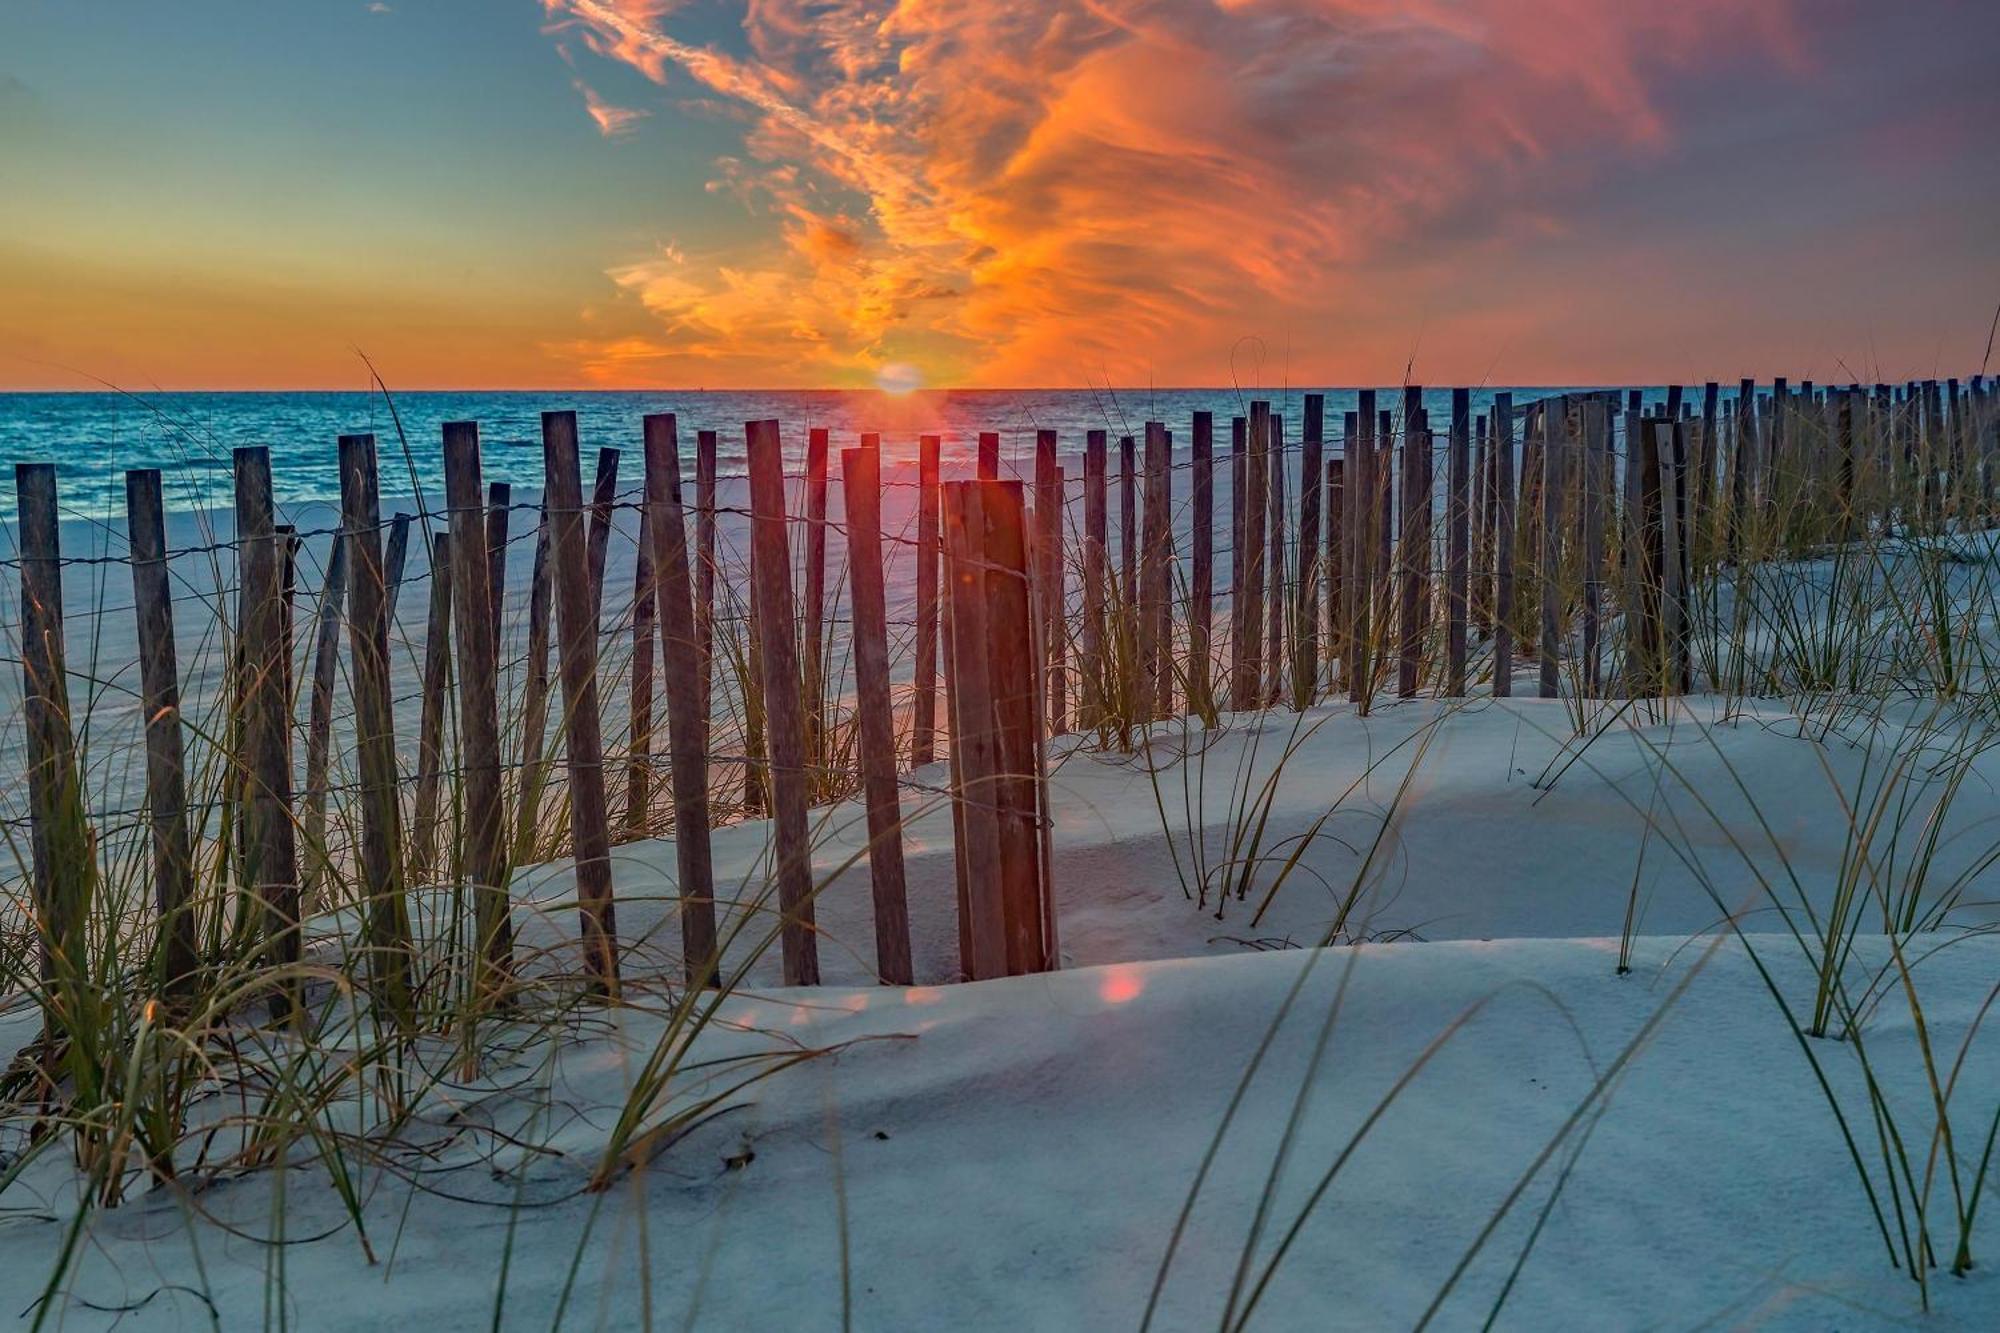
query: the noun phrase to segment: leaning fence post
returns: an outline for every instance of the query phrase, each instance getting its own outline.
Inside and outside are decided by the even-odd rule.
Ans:
[[[381,543],[376,445],[373,435],[351,435],[338,438],[344,547],[348,548],[348,615],[356,741],[361,783],[362,826],[360,860],[370,975],[397,1021],[407,1024],[412,1017],[410,999],[411,928],[405,889],[393,715],[390,697],[385,573]]]
[[[801,614],[800,621],[802,709],[805,732],[805,753],[817,764],[823,759],[824,701],[826,681],[824,642],[828,476],[830,440],[828,428],[810,428],[805,459],[803,512],[803,585],[800,590]]]
[[[977,447],[977,474],[980,479],[989,480],[999,478],[999,460],[1000,438],[998,432],[982,432],[978,434]]]
[[[843,450],[842,459],[859,735],[858,747],[865,793],[878,977],[886,984],[908,985],[913,981],[892,711],[890,702],[884,573],[881,546],[879,437],[864,434],[862,448]]]
[[[747,423],[746,433],[751,495],[753,607],[763,644],[761,669],[777,883],[783,919],[784,982],[788,985],[817,985],[819,977],[807,825],[800,682],[795,651],[782,456],[778,421],[764,420]]]
[[[716,938],[708,788],[707,723],[698,636],[692,594],[678,452],[677,419],[673,414],[650,414],[643,421],[646,508],[661,634],[682,936],[684,976],[690,986],[713,986],[719,973]]]
[[[451,572],[450,608],[455,628],[459,723],[464,789],[464,872],[475,906],[477,993],[487,1000],[503,998],[513,975],[512,936],[507,884],[509,873],[502,827],[501,766],[498,732],[497,651],[490,508],[483,507],[479,436],[476,422],[447,422],[442,429]]]
[[[601,613],[604,577],[615,502],[620,450],[602,446],[598,452],[597,465],[589,514],[587,550],[591,615],[595,625]]]
[[[941,436],[922,435],[919,444],[918,519],[915,561],[917,624],[915,634],[916,659],[913,672],[912,766],[924,766],[935,761],[936,687],[939,640],[940,468]]]
[[[657,600],[652,563],[651,505],[642,505],[638,521],[631,634],[630,692],[626,797],[626,833],[629,838],[644,837],[649,830],[651,791],[655,625]]]
[[[193,909],[192,836],[186,809],[185,756],[160,471],[146,468],[126,473],[128,540],[134,587],[147,764],[146,801],[150,821],[158,934],[155,975],[163,993],[171,997],[186,995],[199,965]],[[24,635],[24,663],[32,636]],[[30,604],[24,590],[24,612]],[[27,548],[24,541],[24,583]]]
[[[1139,600],[1137,551],[1139,527],[1136,443],[1134,437],[1127,435],[1120,438],[1120,467],[1119,488],[1121,545],[1120,558],[1120,602],[1122,610],[1129,616],[1136,608]]]
[[[494,640],[495,661],[498,662],[505,606],[506,568],[512,505],[510,483],[496,481],[487,486],[487,508],[484,521],[484,547],[488,568],[486,583],[489,609],[485,622],[489,636]]]
[[[342,609],[347,593],[348,544],[343,533],[333,534],[316,629],[313,666],[309,686],[304,828],[307,860],[304,870],[304,890],[307,901],[315,900],[329,870],[332,855],[327,826],[327,791]]]
[[[1287,591],[1287,548],[1283,418],[1277,414],[1268,415],[1266,482],[1269,529],[1267,536],[1266,625],[1266,657],[1268,676],[1260,698],[1266,707],[1275,706],[1283,693],[1287,671],[1287,620],[1292,611]]]
[[[287,740],[288,726],[282,617],[281,556],[273,506],[268,450],[259,445],[236,448],[234,459],[237,534],[243,618],[245,682],[244,755],[248,783],[245,816],[247,866],[251,885],[265,912],[266,959],[285,969],[296,963],[300,954],[301,910]],[[288,978],[272,998],[273,1017],[290,1017],[296,1010],[296,980]]]
[[[575,413],[565,411],[543,413],[545,478],[544,515],[548,527],[554,575],[559,663],[564,706],[573,854],[586,966],[594,990],[615,997],[618,986],[618,964],[608,819],[596,670],[597,666],[596,617],[592,611]]]
[[[413,811],[410,868],[411,876],[426,883],[435,879],[439,795],[444,753],[444,716],[449,688],[452,570],[449,532],[436,532],[431,539],[431,583],[422,674],[418,748],[418,769]]]

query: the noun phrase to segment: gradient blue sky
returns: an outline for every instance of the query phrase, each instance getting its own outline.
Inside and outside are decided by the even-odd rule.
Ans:
[[[2000,5],[1944,0],[1686,0],[1671,6],[1576,0],[874,0],[413,0],[289,3],[12,0],[0,16],[0,386],[341,387],[365,383],[360,348],[399,386],[1042,384],[1400,379],[1574,382],[1790,374],[1828,380],[1976,371],[2000,289]]]

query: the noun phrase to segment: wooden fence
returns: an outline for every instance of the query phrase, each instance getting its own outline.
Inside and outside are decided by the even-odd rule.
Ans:
[[[793,473],[777,421],[746,424],[747,504],[720,504],[717,432],[695,434],[691,499],[677,418],[644,419],[641,484],[619,490],[619,451],[603,447],[586,497],[575,414],[543,414],[544,491],[533,504],[483,480],[478,426],[443,427],[443,508],[383,517],[374,437],[341,437],[339,523],[305,534],[281,526],[265,448],[235,450],[233,535],[171,550],[159,471],[127,474],[124,553],[94,560],[129,566],[145,756],[143,802],[131,811],[96,809],[85,793],[62,603],[63,557],[55,467],[18,466],[20,626],[31,881],[45,978],[77,965],[104,821],[135,815],[149,828],[157,988],[173,995],[222,947],[223,927],[196,928],[197,882],[228,884],[265,959],[291,963],[335,862],[354,884],[374,1001],[392,1012],[413,1004],[411,886],[449,880],[471,902],[477,987],[499,997],[515,982],[513,871],[538,854],[574,857],[582,953],[591,986],[614,995],[621,976],[613,843],[673,833],[685,980],[699,987],[722,976],[710,828],[746,814],[769,818],[786,982],[819,980],[809,806],[858,794],[865,812],[878,976],[888,984],[913,980],[900,795],[910,787],[951,798],[962,972],[973,979],[1046,969],[1059,959],[1045,771],[1051,737],[1127,746],[1159,720],[1339,699],[1512,693],[1522,655],[1543,698],[1674,694],[1696,687],[1687,649],[1695,568],[1875,531],[1992,523],[1999,420],[1990,386],[1977,378],[1899,386],[1709,385],[1647,404],[1637,391],[1558,395],[1475,414],[1465,389],[1435,423],[1414,386],[1388,402],[1363,390],[1330,439],[1323,395],[1306,394],[1296,432],[1261,399],[1233,420],[1222,459],[1211,414],[1195,412],[1180,452],[1165,422],[1119,438],[1114,461],[1108,432],[1091,430],[1067,466],[1055,431],[1038,431],[1021,480],[1005,479],[998,434],[979,436],[974,479],[945,479],[936,435],[898,464],[871,434],[839,452],[839,517],[829,505],[830,439],[813,430]],[[234,564],[223,728],[201,737],[227,761],[215,800],[192,797],[171,572],[195,559]],[[430,580],[415,698],[393,695],[392,630],[412,544]],[[524,657],[501,679],[508,548],[533,538]],[[636,524],[632,595],[606,612],[605,570],[620,514]],[[304,629],[296,610],[297,555],[309,537],[328,540],[324,587]],[[624,719],[607,729],[607,654],[623,663]],[[890,572],[913,582],[911,618],[890,616]],[[747,533],[747,565],[719,546],[722,518]],[[884,524],[885,496],[915,492],[900,532]],[[398,717],[415,704],[414,757],[398,751]],[[352,784],[329,780],[337,739],[351,751]],[[345,710],[334,697],[343,631],[347,647]],[[350,836],[337,850],[328,811],[332,794]],[[560,717],[559,758],[546,752],[549,708]],[[545,834],[547,809],[566,811],[566,835]],[[942,738],[949,774],[929,775]],[[1218,467],[1230,499],[1218,527]]]

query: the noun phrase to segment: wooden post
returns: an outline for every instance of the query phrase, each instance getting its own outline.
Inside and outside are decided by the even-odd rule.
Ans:
[[[1446,695],[1460,698],[1466,694],[1471,495],[1471,468],[1470,445],[1471,419],[1469,389],[1455,388],[1452,393],[1450,433],[1448,437],[1446,523]]]
[[[1373,686],[1373,628],[1372,611],[1376,513],[1373,498],[1376,491],[1375,472],[1373,391],[1363,390],[1359,394],[1360,406],[1345,429],[1352,465],[1346,484],[1346,539],[1349,547],[1346,563],[1346,616],[1345,647],[1349,658],[1344,664],[1350,702],[1363,705],[1371,698]]]
[[[386,570],[385,621],[393,628],[396,623],[397,604],[406,569],[409,534],[413,517],[406,512],[398,511],[392,518],[387,541],[385,560]]]
[[[479,435],[475,422],[447,422],[442,429],[451,568],[450,608],[455,628],[460,742],[464,789],[464,873],[474,900],[479,995],[502,1000],[513,978],[512,933],[507,889],[509,870],[502,829],[501,764],[498,734],[497,647],[490,508],[482,509]]]
[[[560,676],[563,694],[573,853],[586,968],[594,992],[615,997],[618,986],[618,965],[607,803],[597,681],[597,626],[591,603],[575,412],[563,411],[542,414],[545,471],[544,514],[553,559]]]
[[[657,600],[656,580],[652,569],[651,505],[640,510],[637,538],[631,633],[630,708],[626,794],[626,837],[635,839],[647,836],[650,821],[654,670]]]
[[[381,1001],[404,1026],[412,1020],[410,976],[412,945],[402,853],[396,752],[389,674],[386,576],[382,558],[376,442],[372,435],[348,435],[338,438],[343,522],[340,540],[348,550],[348,617],[352,696],[361,787],[360,866],[370,974]]]
[[[1479,413],[1475,418],[1470,525],[1471,576],[1469,609],[1473,626],[1482,638],[1490,635],[1492,626],[1491,585],[1493,551],[1491,542],[1493,497],[1494,491],[1488,415]]]
[[[990,674],[984,499],[991,486],[953,482],[943,488],[943,509],[949,614],[946,639],[950,746],[953,770],[955,853],[962,969],[970,981],[1007,975],[1006,925],[998,871],[1002,863],[998,742]]]
[[[695,498],[696,512],[696,535],[693,574],[693,620],[698,669],[700,732],[702,749],[705,754],[711,728],[714,642],[714,595],[717,570],[716,555],[717,504],[716,499],[718,436],[715,430],[698,430],[697,439]]]
[[[1064,652],[1065,610],[1063,548],[1063,477],[1057,462],[1057,433],[1053,430],[1037,430],[1035,470],[1037,529],[1036,541],[1037,576],[1040,598],[1038,610],[1045,661],[1040,665],[1045,674],[1047,715],[1054,735],[1067,732]]]
[[[884,984],[909,985],[913,980],[892,711],[890,703],[884,574],[881,547],[879,437],[864,434],[861,448],[842,451],[842,458],[851,597],[859,743],[869,834],[868,848],[879,977]]]
[[[1139,603],[1138,574],[1138,494],[1136,444],[1134,437],[1127,435],[1120,438],[1120,472],[1119,485],[1121,542],[1120,561],[1120,605],[1125,617],[1135,613]]]
[[[677,421],[673,414],[650,414],[643,421],[646,509],[661,633],[681,922],[684,975],[689,986],[714,986],[720,971],[715,924],[707,758],[708,720],[702,679],[699,634],[692,594],[678,450]]]
[[[601,618],[603,584],[616,495],[620,450],[602,446],[598,452],[597,465],[589,514],[587,546],[591,614],[594,634]]]
[[[997,479],[999,475],[999,458],[1000,438],[997,432],[982,432],[978,434],[977,449],[977,476],[983,480]]]
[[[420,708],[417,781],[413,809],[410,874],[419,883],[430,883],[438,876],[436,858],[439,797],[444,748],[444,713],[449,693],[452,572],[449,532],[436,532],[431,539],[431,592],[427,619]]]
[[[236,514],[245,673],[243,763],[248,781],[244,817],[247,878],[263,908],[267,962],[286,969],[297,963],[301,949],[301,909],[289,760],[280,539],[276,531],[268,450],[261,446],[237,447],[234,456]],[[297,1012],[296,979],[287,981],[272,997],[272,1016],[285,1019]]]
[[[829,431],[824,428],[811,428],[808,434],[804,482],[804,561],[800,633],[805,753],[815,765],[823,761],[824,701],[827,687],[824,636],[826,583],[827,489],[829,462]]]
[[[1191,523],[1192,561],[1188,623],[1189,640],[1187,678],[1191,709],[1205,713],[1212,709],[1212,650],[1214,575],[1213,417],[1209,411],[1196,411],[1193,416],[1191,435]]]
[[[1494,557],[1493,690],[1495,697],[1510,697],[1513,662],[1515,602],[1515,451],[1514,416],[1511,395],[1503,393],[1495,396],[1491,417],[1493,442],[1494,494],[1492,530]]]
[[[1346,520],[1348,451],[1344,446],[1342,457],[1325,461],[1325,547],[1322,561],[1328,622],[1328,658],[1339,662],[1342,673],[1347,672],[1349,659],[1345,567],[1347,552]]]
[[[1423,413],[1405,419],[1400,538],[1397,550],[1399,568],[1400,656],[1398,676],[1399,697],[1413,697],[1421,683],[1423,646],[1431,620],[1430,587],[1432,509],[1431,460],[1433,444],[1431,433],[1422,426]]]
[[[775,847],[773,859],[783,919],[784,980],[786,985],[815,985],[819,980],[811,863],[807,825],[801,699],[791,616],[790,558],[787,549],[783,463],[778,421],[750,421],[746,430],[751,489],[753,603],[763,644],[761,669]]]
[[[183,998],[192,986],[199,963],[192,898],[193,872],[192,834],[186,810],[185,756],[160,471],[148,469],[126,473],[128,536],[134,587],[147,765],[146,804],[149,815],[158,930],[154,958],[154,982],[169,999]],[[28,515],[23,513],[24,613],[32,606],[26,592]],[[29,644],[47,635],[23,636],[23,661],[30,661]],[[37,609],[35,616],[45,632],[48,619]],[[38,579],[47,577],[46,564],[37,569]],[[38,595],[42,606],[50,605],[45,594]],[[42,871],[36,867],[38,889]]]
[[[347,594],[348,543],[343,532],[332,537],[316,628],[313,666],[309,686],[304,828],[306,843],[303,891],[307,902],[316,902],[330,867],[332,850],[329,844],[327,820],[328,781],[342,608]]]
[[[1039,693],[1034,663],[1030,578],[1022,488],[1019,482],[986,483],[983,507],[986,537],[984,557],[990,685],[995,718],[997,787],[1001,860],[992,872],[1002,894],[1008,973],[1018,975],[1046,970],[1050,962],[1049,915],[1045,908],[1046,883],[1042,861],[1039,740],[1036,703]]]
[[[1105,638],[1107,630],[1105,584],[1107,573],[1108,529],[1107,482],[1108,442],[1106,430],[1087,430],[1083,488],[1084,532],[1082,551],[1082,593],[1081,660],[1084,713],[1079,725],[1094,728],[1103,724],[1106,706]]]
[[[1601,685],[1601,640],[1604,544],[1612,443],[1607,405],[1604,399],[1592,396],[1581,404],[1582,449],[1580,518],[1582,530],[1582,692],[1588,697],[1599,695]]]
[[[487,587],[490,605],[485,625],[495,644],[495,661],[498,662],[505,608],[506,568],[512,502],[510,483],[493,481],[487,488],[484,546],[488,563]]]
[[[1316,393],[1304,396],[1299,493],[1300,511],[1297,546],[1294,626],[1293,690],[1295,707],[1309,707],[1317,698],[1320,673],[1320,532],[1323,470],[1324,396]]]
[[[1265,621],[1266,539],[1269,507],[1270,415],[1268,402],[1251,402],[1246,455],[1242,545],[1237,557],[1241,562],[1237,588],[1243,601],[1243,673],[1236,685],[1234,707],[1240,710],[1258,707],[1263,698]]]
[[[550,527],[546,491],[537,524],[530,579],[528,623],[519,729],[521,742],[515,816],[515,839],[510,860],[516,865],[532,860],[547,773],[545,753],[550,682],[548,672],[552,588]]]
[[[920,767],[935,760],[936,708],[936,678],[939,644],[940,472],[941,436],[925,435],[920,438],[918,522],[915,560],[917,616],[913,686],[912,764]]]
[[[1270,414],[1267,434],[1266,507],[1268,517],[1266,599],[1266,647],[1267,679],[1261,696],[1265,707],[1275,707],[1285,689],[1287,673],[1287,620],[1292,611],[1287,589],[1287,508],[1285,480],[1283,419],[1279,414]]]
[[[1538,644],[1540,664],[1540,696],[1555,699],[1559,693],[1558,671],[1562,597],[1560,572],[1570,439],[1567,397],[1544,399],[1542,412],[1543,482],[1541,489],[1540,548],[1537,575],[1540,597],[1541,617]]]
[[[1249,706],[1243,701],[1248,663],[1249,634],[1246,630],[1248,607],[1244,569],[1244,554],[1247,543],[1245,528],[1248,423],[1246,417],[1232,417],[1231,448],[1231,631],[1229,694],[1231,710]]]
[[[1172,686],[1169,632],[1168,563],[1173,548],[1169,510],[1169,454],[1163,422],[1147,422],[1145,426],[1145,479],[1143,552],[1138,605],[1138,631],[1140,674],[1140,718],[1152,721],[1171,713]]]

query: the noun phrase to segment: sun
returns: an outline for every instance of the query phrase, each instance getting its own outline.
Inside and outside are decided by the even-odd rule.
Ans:
[[[913,364],[900,362],[882,364],[876,375],[878,387],[885,392],[897,396],[906,395],[922,387],[923,377],[921,370]]]

